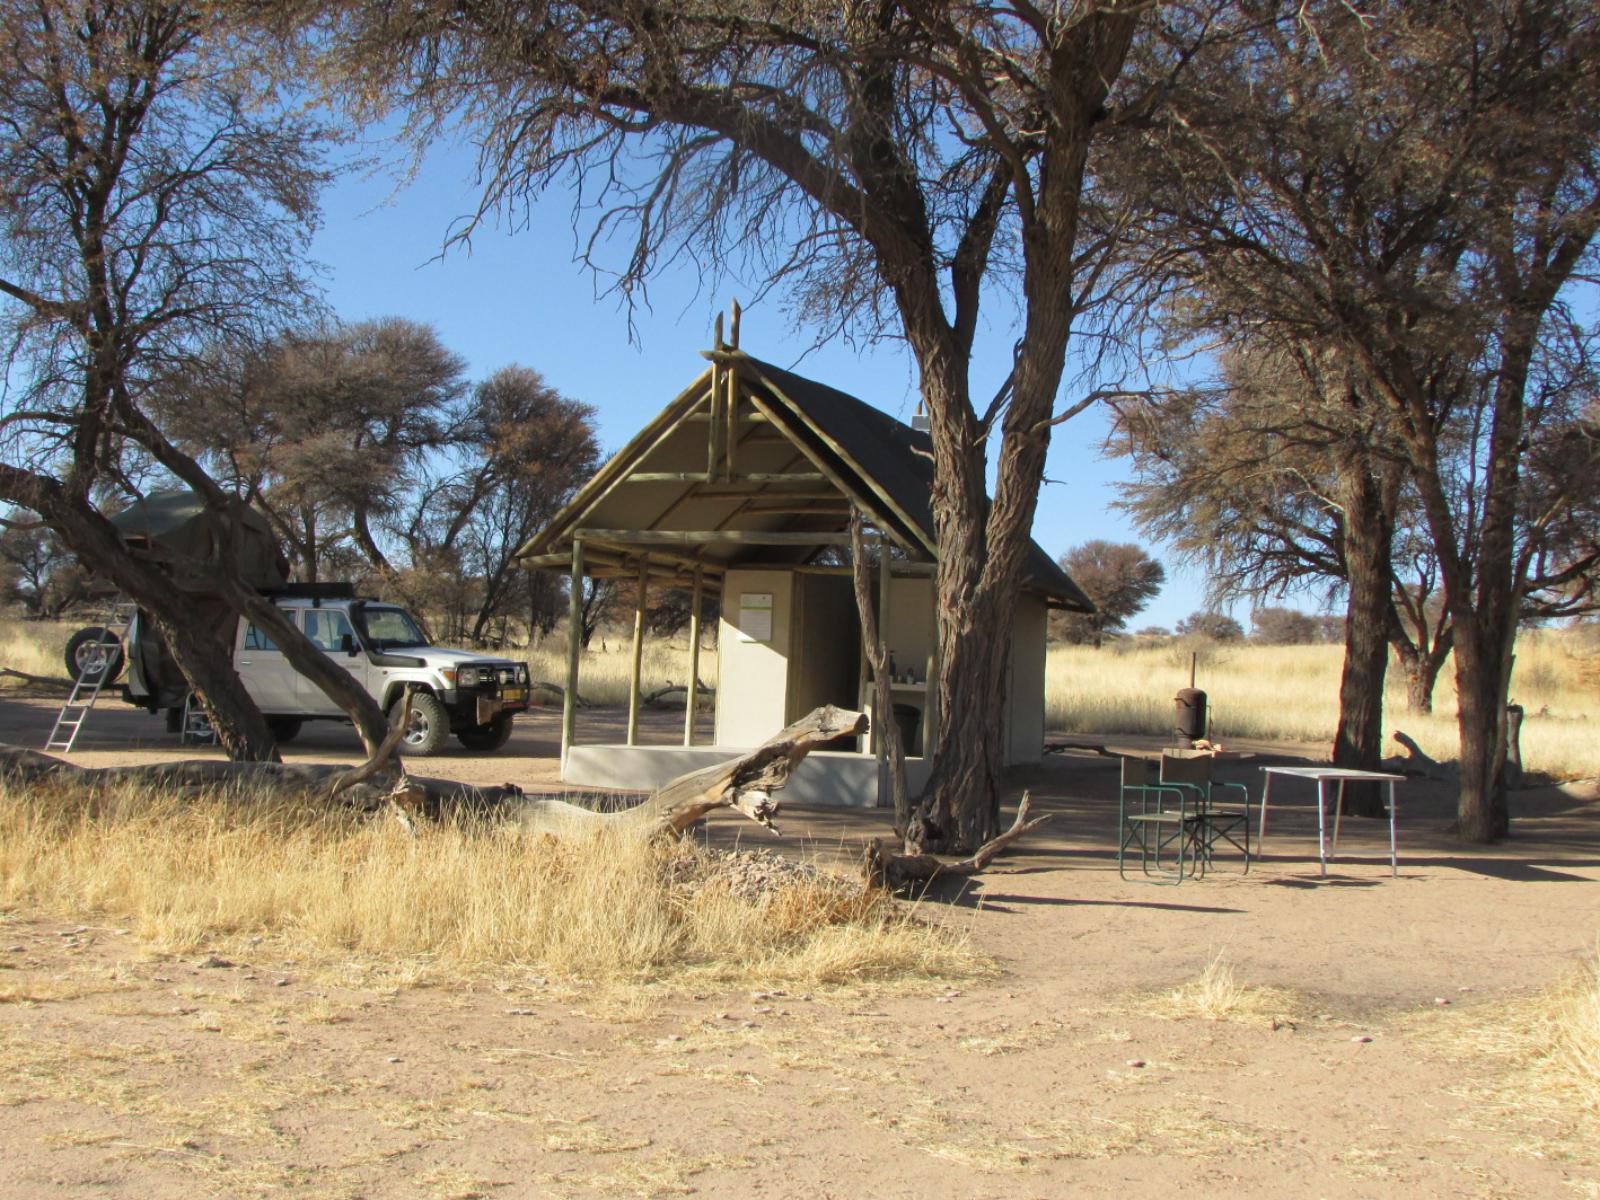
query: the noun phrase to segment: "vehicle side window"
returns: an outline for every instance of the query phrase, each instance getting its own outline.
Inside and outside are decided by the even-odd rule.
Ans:
[[[326,653],[342,652],[344,636],[354,633],[343,612],[332,610],[311,610],[306,613],[306,633],[309,639]]]
[[[243,645],[243,649],[251,651],[269,651],[276,652],[280,649],[265,633],[252,623],[247,628]]]

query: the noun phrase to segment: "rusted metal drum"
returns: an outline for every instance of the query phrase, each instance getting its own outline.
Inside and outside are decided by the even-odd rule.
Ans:
[[[1179,690],[1175,698],[1175,731],[1179,737],[1189,741],[1199,740],[1205,736],[1207,708],[1207,697],[1204,691],[1191,687]]]

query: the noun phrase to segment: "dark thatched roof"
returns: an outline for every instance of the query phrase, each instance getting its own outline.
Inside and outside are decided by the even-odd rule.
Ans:
[[[630,539],[657,548],[673,530],[746,532],[747,543],[704,535],[692,559],[654,548],[651,559],[720,571],[744,563],[801,563],[811,559],[846,527],[849,506],[858,507],[914,561],[935,561],[934,469],[930,436],[845,393],[737,351],[722,351],[716,360],[736,377],[740,428],[748,432],[738,440],[739,470],[759,481],[760,505],[711,472],[707,436],[715,444],[718,399],[712,395],[719,372],[707,369],[609,461],[553,519],[517,551],[525,561],[553,568],[570,556],[574,539],[595,545],[606,558],[596,569],[627,570]],[[1057,607],[1092,613],[1090,600],[1038,545],[1030,541],[1023,586]],[[654,541],[628,533],[648,530]]]

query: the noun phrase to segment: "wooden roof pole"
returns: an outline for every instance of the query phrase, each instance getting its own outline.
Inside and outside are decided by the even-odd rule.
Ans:
[[[702,570],[697,567],[693,579],[689,626],[689,672],[686,697],[686,710],[683,746],[692,747],[695,742],[695,723],[697,706],[702,590]]]
[[[642,654],[648,583],[648,556],[641,556],[636,585],[636,604],[632,643],[629,700],[626,745],[632,746],[637,744],[640,698]]]
[[[568,752],[574,741],[582,624],[583,542],[576,538],[572,545],[572,561],[570,579],[568,640],[561,738],[561,766],[564,774]]]
[[[722,406],[725,402],[724,389],[725,370],[721,362],[713,361],[711,387],[710,422],[708,430],[707,463],[706,473],[709,480],[720,480],[723,454],[722,440],[723,434]],[[713,341],[716,352],[723,350],[723,318],[719,312],[714,321]]]
[[[878,641],[890,674],[887,688],[879,688],[876,695],[892,697],[894,657],[889,642],[889,613],[891,605],[891,574],[889,568],[889,539],[881,530],[877,539],[879,575]],[[875,742],[878,781],[877,806],[882,807],[893,804],[890,789],[890,765],[886,722],[895,720],[891,701],[888,712],[878,711],[882,706],[875,704],[871,719],[871,728],[878,732]],[[910,747],[902,747],[903,753],[909,754]]]

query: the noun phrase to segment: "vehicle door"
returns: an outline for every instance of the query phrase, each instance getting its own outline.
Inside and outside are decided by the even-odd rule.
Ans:
[[[313,608],[304,610],[304,631],[307,637],[338,666],[350,674],[359,687],[367,689],[369,665],[366,655],[360,648],[346,613],[340,609]],[[313,681],[300,677],[300,704],[307,713],[342,715],[343,711]]]
[[[266,633],[249,621],[241,620],[235,654],[236,669],[247,691],[262,712],[295,714],[301,712],[301,701],[298,694],[298,675],[279,648]],[[282,615],[292,623],[298,622],[294,610],[282,609]]]

